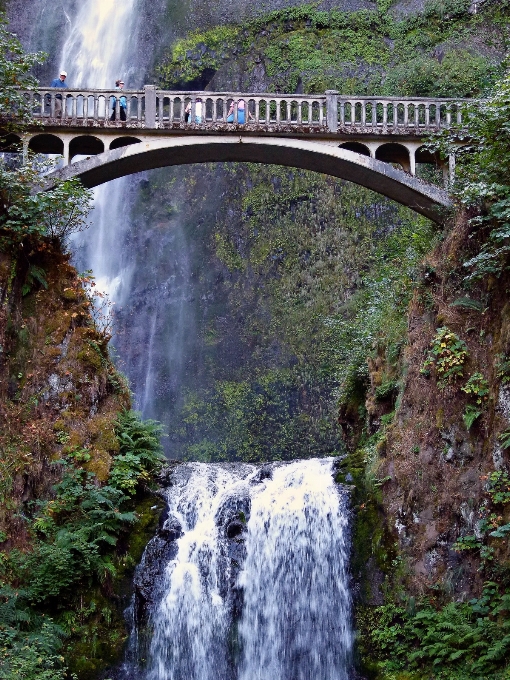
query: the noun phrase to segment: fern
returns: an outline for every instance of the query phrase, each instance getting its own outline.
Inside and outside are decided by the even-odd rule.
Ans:
[[[478,311],[482,313],[484,309],[484,305],[478,301],[472,299],[468,297],[457,298],[453,303],[450,304],[451,307],[462,307]]]

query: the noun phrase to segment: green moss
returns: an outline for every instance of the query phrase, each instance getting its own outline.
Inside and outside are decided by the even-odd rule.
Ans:
[[[72,632],[72,639],[66,647],[66,657],[70,671],[78,674],[80,680],[96,680],[100,671],[121,661],[127,637],[126,625],[123,611],[128,604],[132,589],[132,579],[135,567],[140,561],[145,547],[154,534],[165,503],[159,496],[148,495],[140,498],[135,505],[135,512],[138,520],[129,533],[118,546],[114,562],[116,570],[115,578],[109,584],[110,593],[106,597],[100,587],[95,588],[84,594],[80,607],[72,612],[64,612],[59,619]]]
[[[86,347],[77,353],[76,357],[79,361],[83,362],[86,366],[95,370],[96,372],[102,368],[102,358],[96,350],[89,346],[90,347]]]
[[[485,90],[494,80],[497,69],[494,60],[458,45],[471,43],[474,37],[486,33],[488,42],[494,42],[494,30],[500,21],[500,40],[504,42],[508,16],[497,8],[483,5],[476,16],[469,13],[469,0],[451,0],[446,3],[429,2],[425,12],[396,19],[390,15],[392,0],[380,0],[376,11],[363,10],[355,12],[319,11],[312,4],[268,13],[241,24],[233,24],[190,35],[176,43],[159,68],[162,84],[170,88],[196,81],[204,83],[235,54],[235,59],[246,66],[256,63],[264,64],[270,91],[294,92],[300,83],[306,93],[314,93],[334,88],[344,94],[382,94],[420,96],[471,96]],[[439,44],[440,56],[431,56]]]

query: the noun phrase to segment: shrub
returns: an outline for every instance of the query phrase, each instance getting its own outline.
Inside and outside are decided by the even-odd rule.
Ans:
[[[160,441],[160,437],[162,433],[162,426],[154,420],[142,420],[139,414],[133,411],[127,411],[119,415],[116,425],[116,432],[120,445],[120,453],[115,457],[109,479],[112,486],[125,492],[129,495],[133,495],[141,483],[147,483],[153,474],[161,465],[164,458]]]
[[[469,355],[466,343],[446,327],[438,328],[435,336],[430,343],[430,351],[422,367],[421,372],[427,375],[429,366],[434,366],[437,373],[439,387],[444,388],[448,384],[452,383],[459,377],[463,376],[463,367]]]

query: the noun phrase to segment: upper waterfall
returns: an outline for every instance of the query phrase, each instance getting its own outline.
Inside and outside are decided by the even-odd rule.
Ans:
[[[87,0],[80,5],[77,15],[72,22],[60,56],[60,70],[69,70],[71,87],[84,87],[111,88],[116,78],[123,77],[127,82],[128,55],[133,53],[133,30],[135,25],[138,0],[125,0],[121,3],[116,0]]]

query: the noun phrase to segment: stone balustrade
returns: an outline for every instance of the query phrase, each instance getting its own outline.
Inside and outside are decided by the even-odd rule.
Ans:
[[[421,136],[462,123],[466,100],[416,98],[340,96],[336,91],[328,91],[323,95],[291,95],[260,93],[247,93],[181,92],[160,90],[155,86],[145,86],[144,90],[120,90],[43,88],[25,91],[26,100],[34,119],[49,125],[89,127],[108,127],[115,108],[115,124],[132,128],[155,129],[193,129],[230,130],[241,123],[247,129],[266,131],[280,130],[350,134],[404,134]],[[119,95],[126,98],[126,121],[121,121]]]

